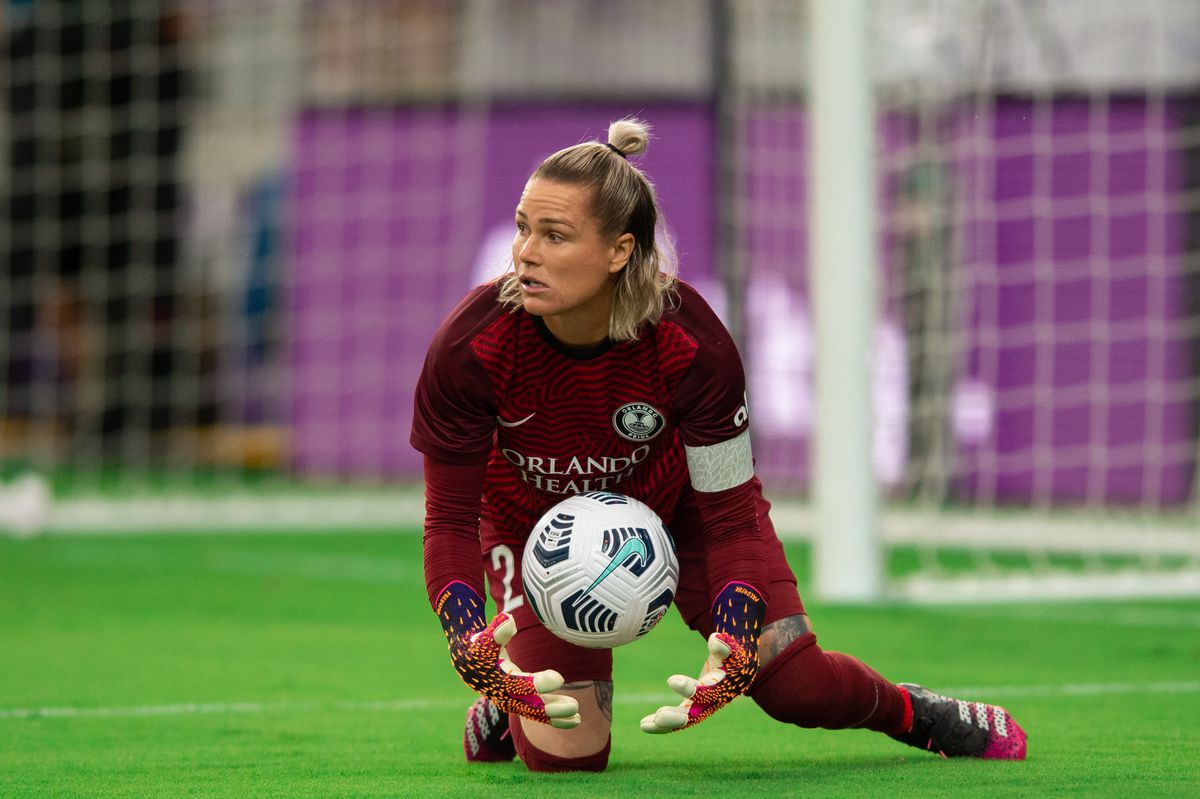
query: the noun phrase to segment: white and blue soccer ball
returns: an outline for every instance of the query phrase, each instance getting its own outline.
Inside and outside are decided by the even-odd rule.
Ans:
[[[522,577],[526,599],[538,619],[555,635],[574,644],[591,648],[615,648],[647,634],[663,617],[672,604],[678,584],[679,568],[672,538],[656,513],[642,502],[618,493],[591,492],[573,496],[550,508],[536,524],[527,543],[522,561]]]

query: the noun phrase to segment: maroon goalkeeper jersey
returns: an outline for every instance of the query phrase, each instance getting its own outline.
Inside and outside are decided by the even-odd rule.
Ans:
[[[669,524],[688,484],[697,492],[705,519],[718,517],[725,528],[723,538],[743,547],[745,557],[757,560],[758,532],[749,497],[752,467],[745,396],[745,379],[739,355],[728,332],[702,297],[690,285],[679,283],[677,298],[656,325],[646,327],[637,341],[606,343],[585,352],[566,348],[551,335],[540,318],[499,305],[495,283],[475,288],[445,319],[431,345],[416,390],[412,445],[433,460],[451,464],[487,463],[481,503],[485,552],[498,543],[521,547],[537,519],[553,504],[572,494],[603,489],[623,493],[645,502]]]

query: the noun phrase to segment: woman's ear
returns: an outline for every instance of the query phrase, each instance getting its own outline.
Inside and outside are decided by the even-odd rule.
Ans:
[[[634,248],[634,237],[632,233],[625,233],[618,237],[612,248],[609,269],[610,274],[615,274],[623,269],[627,264]]]

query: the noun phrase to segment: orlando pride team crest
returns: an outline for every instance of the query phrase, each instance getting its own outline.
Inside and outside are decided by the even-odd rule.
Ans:
[[[614,412],[613,419],[614,427],[619,435],[628,440],[635,441],[643,441],[654,437],[663,429],[665,421],[663,416],[658,410],[646,403],[638,402],[623,405]]]

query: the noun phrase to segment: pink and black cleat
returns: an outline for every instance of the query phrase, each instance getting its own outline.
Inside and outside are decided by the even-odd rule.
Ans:
[[[486,697],[480,696],[467,712],[464,736],[464,751],[468,762],[502,762],[512,760],[515,756],[515,747],[510,734],[508,714],[502,712]]]
[[[911,700],[913,721],[910,732],[892,735],[895,739],[914,747],[928,750],[946,757],[973,757],[985,759],[1024,760],[1027,752],[1027,735],[1005,709],[994,705],[962,701],[936,694],[918,685],[900,684]]]

